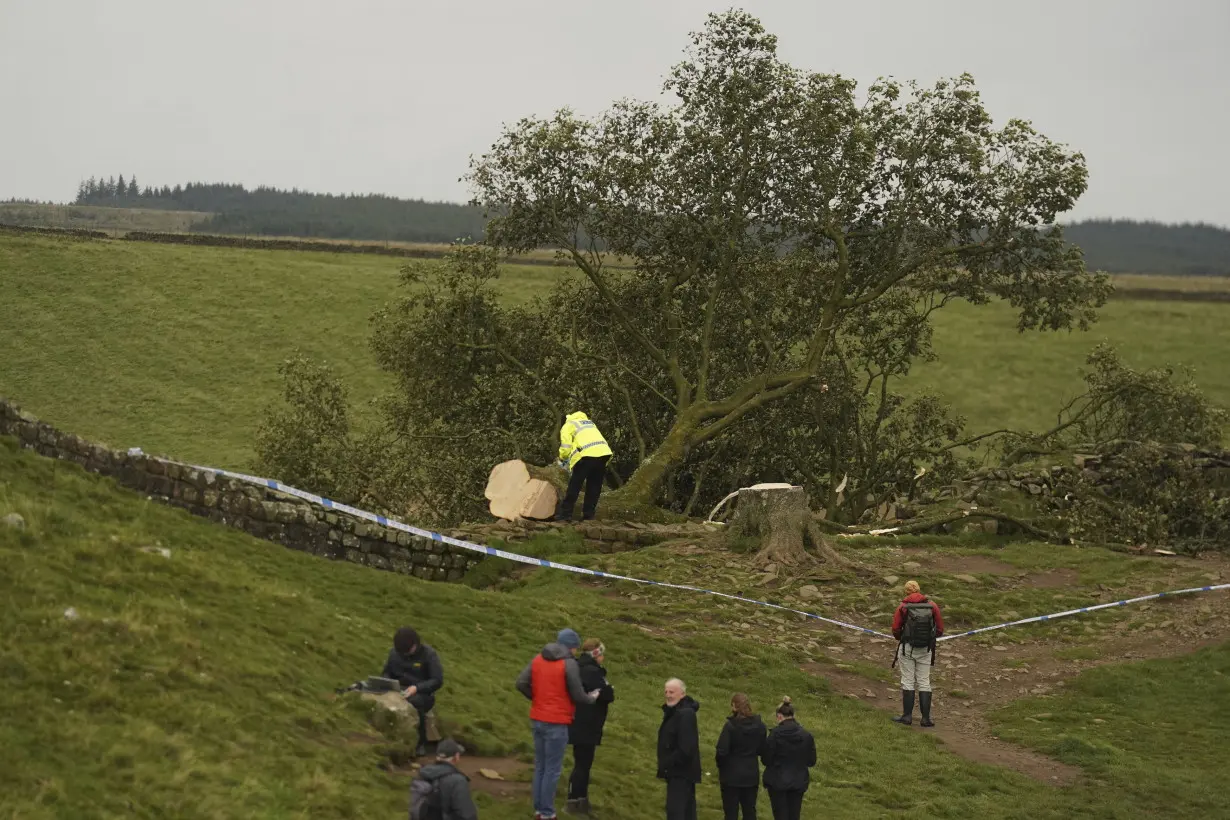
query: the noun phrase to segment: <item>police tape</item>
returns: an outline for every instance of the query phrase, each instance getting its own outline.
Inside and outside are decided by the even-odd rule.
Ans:
[[[892,636],[878,631],[774,603],[688,585],[643,579],[550,561],[523,555],[450,537],[441,533],[416,527],[283,484],[273,479],[266,479],[217,468],[194,465],[183,465],[199,470],[254,484],[278,492],[300,498],[328,509],[335,510],[422,538],[446,544],[469,551],[536,566],[561,570],[608,580],[626,581],[649,586],[701,593],[729,600],[756,605],[794,614],[865,634],[893,640]]]
[[[774,603],[689,585],[644,579],[565,564],[519,554],[450,537],[441,533],[412,526],[390,518],[353,507],[273,480],[217,468],[180,463],[191,468],[241,481],[305,500],[314,504],[363,519],[422,538],[490,556],[541,567],[561,570],[608,580],[625,581],[643,585],[700,593],[738,602],[751,604],[794,614],[832,625],[889,640],[895,640],[892,635],[864,627]],[[1202,592],[1230,589],[1230,584],[1219,584],[1157,593],[1118,601],[1001,623],[940,637],[938,641],[947,641],[1031,623],[1037,623],[1151,600]],[[140,448],[134,448],[129,453],[140,454]]]
[[[1161,592],[1148,595],[1045,615],[1031,617],[966,631],[941,637],[937,641],[945,641],[984,633],[1030,623],[1044,622],[1074,615],[1088,613],[1110,608],[1125,606],[1150,600],[1172,597],[1188,594],[1226,589],[1230,589],[1230,584],[1218,584],[1172,591]]]

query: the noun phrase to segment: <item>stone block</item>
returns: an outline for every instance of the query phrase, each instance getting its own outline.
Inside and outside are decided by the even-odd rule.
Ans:
[[[345,533],[342,537],[341,542],[343,546],[349,550],[355,550],[359,547],[360,539],[352,533]]]

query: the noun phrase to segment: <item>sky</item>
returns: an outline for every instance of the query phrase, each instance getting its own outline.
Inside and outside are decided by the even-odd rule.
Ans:
[[[0,0],[0,199],[70,200],[79,181],[92,175],[135,174],[140,183],[227,182],[338,193],[377,193],[432,200],[465,201],[467,161],[491,145],[505,123],[565,107],[595,115],[618,97],[657,99],[664,78],[708,13],[729,8],[729,0],[572,0],[416,2],[412,0]],[[758,16],[778,38],[781,56],[802,68],[849,76],[864,85],[883,75],[930,84],[939,78],[972,73],[995,120],[1028,119],[1044,134],[1085,154],[1090,170],[1090,187],[1070,219],[1112,217],[1230,225],[1230,46],[1230,3],[1225,0],[1086,0],[1011,2],[976,0],[744,0],[740,7]]]

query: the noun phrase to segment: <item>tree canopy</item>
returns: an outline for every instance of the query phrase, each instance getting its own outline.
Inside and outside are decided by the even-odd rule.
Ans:
[[[1019,330],[1086,327],[1109,290],[1105,277],[1089,274],[1055,222],[1086,189],[1085,160],[1015,118],[996,129],[968,75],[925,87],[881,79],[860,95],[851,79],[803,71],[779,59],[776,38],[744,11],[712,14],[664,85],[676,105],[620,99],[598,118],[582,118],[567,110],[517,122],[471,168],[476,203],[488,210],[487,242],[506,253],[553,245],[584,276],[549,319],[575,328],[563,337],[552,366],[569,369],[571,383],[557,398],[581,399],[595,383],[653,395],[635,405],[653,408],[661,424],[650,436],[636,419],[646,455],[630,474],[624,493],[639,503],[656,501],[671,470],[744,419],[819,383],[851,344],[895,345],[913,335],[898,333],[953,297],[979,303],[1000,297],[1017,308]],[[611,255],[632,263],[631,269],[608,266]],[[879,339],[866,339],[868,322],[880,325]]]

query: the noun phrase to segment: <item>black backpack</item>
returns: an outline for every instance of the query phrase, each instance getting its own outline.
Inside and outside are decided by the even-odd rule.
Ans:
[[[442,797],[440,789],[441,777],[429,781],[420,775],[411,783],[410,798],[410,820],[444,820]]]
[[[929,648],[935,645],[937,633],[933,609],[931,603],[925,599],[920,602],[912,602],[904,604],[905,609],[901,640],[903,644],[908,644],[916,648]]]

